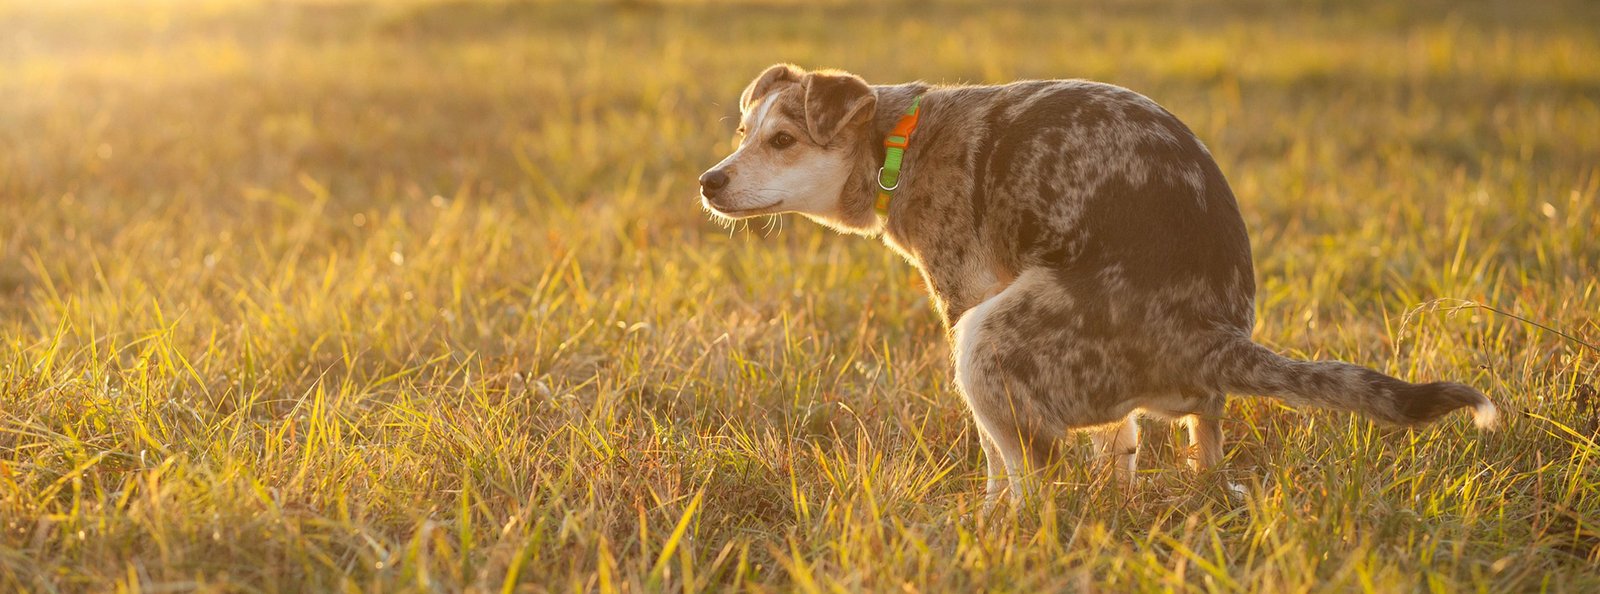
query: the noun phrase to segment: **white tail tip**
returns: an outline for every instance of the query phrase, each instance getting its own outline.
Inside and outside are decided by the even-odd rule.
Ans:
[[[1498,409],[1491,401],[1484,397],[1481,401],[1473,405],[1473,411],[1474,423],[1479,429],[1490,430],[1496,429],[1499,425],[1500,419],[1500,415]]]

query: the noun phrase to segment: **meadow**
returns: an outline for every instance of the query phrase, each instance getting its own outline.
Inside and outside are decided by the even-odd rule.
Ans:
[[[808,591],[1592,592],[1600,589],[1600,76],[1600,4],[1583,0],[1537,2],[1441,1],[790,2],[359,0],[0,1],[0,504],[0,592],[521,592]],[[1343,358],[1411,380],[1462,380],[1484,390],[1507,414],[1499,432],[1477,432],[1463,415],[1414,431],[1247,398],[1230,402],[1225,471],[1196,478],[1181,467],[1179,431],[1147,423],[1139,485],[1124,490],[1075,465],[1036,506],[982,514],[983,455],[952,378],[944,334],[913,269],[873,239],[839,236],[795,217],[725,228],[700,210],[695,177],[729,151],[740,89],[776,61],[851,70],[874,82],[994,83],[1026,78],[1094,78],[1145,92],[1191,125],[1229,175],[1251,233],[1259,278],[1257,340],[1299,358]],[[1222,480],[1247,486],[1242,501],[1223,496]]]

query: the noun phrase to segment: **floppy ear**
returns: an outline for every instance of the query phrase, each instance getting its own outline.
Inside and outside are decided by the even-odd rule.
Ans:
[[[742,93],[740,101],[740,112],[748,112],[762,98],[771,92],[775,87],[785,83],[799,83],[805,75],[805,71],[791,64],[782,63],[771,66],[749,84]]]
[[[813,141],[820,145],[826,145],[848,125],[874,117],[877,96],[862,78],[849,73],[829,71],[808,73],[802,82],[805,90],[804,110],[807,130]]]

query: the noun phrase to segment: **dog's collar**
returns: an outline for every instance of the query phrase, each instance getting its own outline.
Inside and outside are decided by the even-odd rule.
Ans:
[[[915,98],[886,138],[884,144],[886,149],[884,163],[878,174],[877,183],[879,189],[875,203],[875,209],[882,216],[887,217],[889,204],[893,192],[899,185],[900,169],[909,138],[918,124],[921,95]]]

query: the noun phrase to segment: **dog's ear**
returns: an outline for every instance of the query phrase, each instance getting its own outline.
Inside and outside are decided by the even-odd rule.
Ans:
[[[847,126],[865,119],[870,120],[875,114],[876,96],[870,86],[860,77],[845,72],[828,71],[807,73],[802,82],[805,91],[804,108],[807,130],[813,141],[820,145],[826,145]]]
[[[742,93],[740,101],[740,112],[747,112],[754,107],[757,102],[771,92],[779,85],[787,83],[799,83],[806,74],[804,70],[791,64],[782,63],[771,66],[749,84]]]

